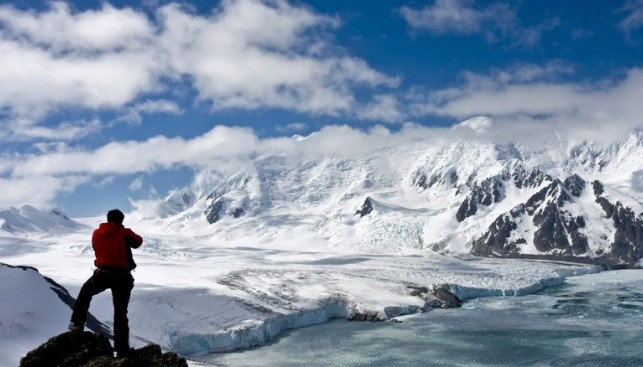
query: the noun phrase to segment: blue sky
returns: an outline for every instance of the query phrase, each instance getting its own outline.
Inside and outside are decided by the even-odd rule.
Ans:
[[[348,154],[338,142],[348,138],[379,144],[378,134],[391,134],[400,145],[408,137],[471,136],[514,141],[554,131],[580,139],[603,140],[616,139],[643,124],[643,0],[558,1],[550,0],[495,1],[453,0],[334,0],[288,1],[284,0],[168,1],[4,2],[0,4],[0,127],[0,208],[29,204],[44,208],[59,206],[72,216],[97,215],[115,206],[130,210],[132,202],[162,198],[168,191],[191,183],[195,173],[233,169],[260,153],[291,149],[291,136],[315,134],[317,141],[295,149],[320,155]],[[481,114],[493,118],[492,126],[461,122]]]

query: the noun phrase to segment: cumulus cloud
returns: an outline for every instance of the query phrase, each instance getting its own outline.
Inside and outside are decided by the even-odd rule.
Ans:
[[[475,0],[435,0],[434,2],[421,8],[416,8],[404,5],[400,10],[401,15],[412,29],[440,35],[445,34],[460,34],[464,35],[481,34],[485,36],[488,41],[495,42],[504,39],[510,39],[512,46],[530,47],[538,44],[543,33],[551,30],[560,24],[558,19],[549,19],[534,26],[523,26],[518,18],[515,9],[505,3],[496,2],[483,6],[476,6]]]
[[[216,109],[237,108],[241,109],[280,108],[315,114],[350,115],[359,102],[355,99],[355,87],[364,87],[372,89],[397,87],[399,80],[376,71],[362,60],[348,55],[334,45],[329,34],[341,24],[336,18],[320,15],[307,8],[292,5],[284,0],[225,0],[209,15],[199,15],[180,5],[172,3],[159,8],[151,19],[145,12],[129,8],[116,8],[106,3],[96,10],[76,11],[63,2],[53,2],[44,11],[23,11],[8,5],[0,6],[0,120],[31,120],[30,126],[40,124],[54,111],[65,108],[97,111],[130,109],[125,118],[135,122],[139,121],[142,113],[156,112],[177,113],[178,107],[170,101],[139,102],[152,94],[167,91],[171,84],[180,80],[198,92],[198,100]],[[55,123],[49,129],[59,128]]]
[[[372,69],[363,60],[331,53],[331,46],[324,37],[315,36],[320,31],[338,26],[336,19],[318,15],[305,8],[291,6],[285,1],[273,1],[269,3],[253,0],[237,1],[224,1],[223,6],[208,17],[189,14],[177,5],[165,6],[159,13],[164,31],[160,37],[163,49],[168,53],[172,68],[178,73],[191,76],[201,99],[211,102],[214,108],[243,108],[278,107],[304,112],[331,114],[347,113],[356,102],[351,88],[354,84],[372,87],[397,85],[397,79],[388,77]]]
[[[371,102],[363,105],[358,108],[356,114],[361,119],[378,121],[383,122],[391,122],[402,121],[406,116],[404,109],[403,103],[399,100],[397,96],[390,94],[385,95],[376,95]]]
[[[492,134],[497,138],[510,139],[530,138],[541,135],[543,131],[556,131],[566,133],[593,140],[611,140],[624,135],[633,129],[643,125],[643,106],[636,102],[643,93],[643,69],[636,68],[629,70],[619,81],[567,82],[549,76],[568,71],[565,66],[551,66],[543,68],[529,66],[511,71],[498,71],[485,75],[466,72],[463,77],[463,83],[457,87],[428,92],[423,100],[418,100],[413,107],[415,114],[448,116],[458,120],[462,120],[477,115],[489,115],[498,123]]]
[[[48,145],[34,153],[0,156],[0,190],[12,195],[0,195],[0,207],[29,203],[39,206],[50,205],[59,193],[73,190],[79,185],[91,182],[109,184],[117,177],[187,167],[199,170],[226,172],[249,165],[256,156],[270,152],[284,154],[296,159],[314,159],[321,156],[334,155],[348,156],[367,153],[373,150],[428,138],[434,134],[433,129],[407,124],[394,133],[381,125],[365,131],[345,126],[328,126],[302,139],[292,139],[288,137],[260,138],[249,128],[218,126],[202,135],[189,139],[157,136],[141,141],[113,142],[95,149],[73,148],[65,144]],[[130,189],[135,190],[142,188],[143,181],[140,177],[131,182]]]
[[[89,177],[75,176],[70,176],[58,177],[45,175],[45,176],[12,177],[8,178],[0,177],[0,190],[3,194],[0,200],[0,207],[21,207],[27,203],[31,203],[37,206],[49,206],[53,203],[57,196],[64,192],[70,192],[80,185],[88,182]]]
[[[0,6],[0,63],[0,109],[5,109],[10,117],[39,121],[52,111],[62,107],[79,107],[91,109],[117,108],[131,101],[140,94],[158,89],[157,76],[162,66],[155,54],[153,43],[154,28],[144,15],[127,8],[118,10],[106,4],[99,10],[75,13],[63,2],[53,2],[45,12],[23,11],[7,5]]]
[[[0,196],[0,207],[21,205],[27,203],[39,206],[51,205],[60,193],[74,190],[77,186],[90,182],[101,182],[108,184],[118,177],[144,174],[184,167],[192,168],[195,172],[222,173],[249,167],[257,156],[268,153],[278,153],[296,160],[317,159],[326,156],[340,156],[353,157],[368,154],[379,149],[432,141],[436,139],[470,139],[499,142],[509,141],[536,144],[555,133],[561,134],[568,133],[577,139],[589,139],[604,141],[629,132],[628,128],[643,125],[641,107],[639,102],[643,80],[643,70],[632,70],[623,80],[601,90],[596,90],[596,85],[580,85],[548,83],[536,80],[518,82],[523,77],[508,78],[509,82],[500,82],[489,77],[477,76],[486,81],[471,85],[460,93],[450,92],[437,104],[430,100],[422,106],[432,113],[457,117],[488,110],[491,117],[481,117],[469,119],[452,127],[433,128],[407,122],[394,131],[381,125],[365,130],[342,125],[326,126],[307,136],[296,139],[285,136],[281,137],[261,138],[250,128],[218,126],[203,134],[190,139],[175,137],[157,136],[141,141],[113,142],[94,149],[74,147],[65,144],[47,145],[33,153],[25,153],[0,156],[0,190],[8,194]],[[140,176],[131,182],[130,189],[136,191],[142,188],[143,182]],[[195,177],[195,185],[205,178]]]

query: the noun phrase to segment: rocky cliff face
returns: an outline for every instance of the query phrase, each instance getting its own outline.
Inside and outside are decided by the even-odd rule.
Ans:
[[[584,261],[600,263],[610,267],[636,267],[643,256],[643,216],[635,214],[632,208],[624,206],[621,202],[612,203],[604,195],[603,184],[599,181],[592,182],[593,191],[586,194],[593,195],[595,205],[600,207],[605,213],[605,218],[612,220],[613,238],[605,238],[610,241],[608,249],[598,249],[592,253],[588,240],[588,220],[582,215],[575,215],[571,209],[579,200],[588,186],[585,180],[575,173],[562,181],[556,179],[533,195],[528,200],[496,218],[483,235],[473,241],[472,253],[485,256],[510,256],[515,257],[523,255],[540,256],[552,259],[558,258],[567,260],[578,258]],[[532,245],[535,251],[524,251]]]
[[[593,181],[592,185],[596,203],[598,203],[604,211],[607,218],[610,218],[613,222],[615,230],[613,240],[608,250],[605,254],[599,254],[607,257],[617,263],[625,264],[631,266],[635,266],[643,256],[643,212],[637,215],[632,208],[624,206],[620,201],[613,203],[608,200],[604,195],[604,186],[598,181]]]

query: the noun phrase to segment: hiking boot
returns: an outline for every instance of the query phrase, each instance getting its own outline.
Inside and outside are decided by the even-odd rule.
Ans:
[[[83,326],[73,323],[75,322],[70,322],[68,326],[68,330],[74,332],[80,332],[84,331],[84,325],[81,325]]]

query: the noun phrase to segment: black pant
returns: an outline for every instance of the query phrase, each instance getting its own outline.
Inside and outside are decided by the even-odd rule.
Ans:
[[[118,352],[125,352],[129,351],[129,330],[127,314],[127,310],[131,292],[134,286],[134,279],[130,273],[118,273],[103,271],[97,268],[93,274],[83,285],[76,300],[71,318],[71,322],[77,325],[84,326],[91,301],[93,296],[102,292],[109,288],[112,292],[113,303],[114,307],[114,349]]]

